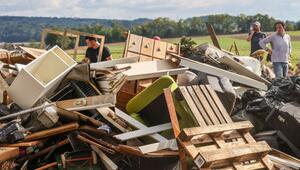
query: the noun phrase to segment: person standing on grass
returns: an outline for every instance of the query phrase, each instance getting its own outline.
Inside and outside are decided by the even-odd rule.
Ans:
[[[250,32],[247,38],[247,41],[251,42],[251,51],[250,55],[256,51],[262,49],[259,44],[259,41],[265,38],[266,38],[266,34],[261,32],[261,26],[260,22],[257,21],[253,23],[251,27]]]
[[[276,78],[280,78],[287,77],[289,68],[288,64],[289,58],[291,55],[292,48],[291,43],[291,38],[285,31],[285,23],[281,21],[279,21],[275,23],[276,32],[269,36],[259,42],[259,44],[264,50],[268,51],[271,55],[271,61],[273,66],[273,70],[275,74]],[[268,43],[271,43],[272,50],[266,46]]]
[[[85,40],[88,47],[86,51],[85,58],[83,61],[84,62],[94,63],[97,62],[100,47],[100,43],[97,40],[97,39],[93,37],[87,37],[89,36],[85,37]],[[101,60],[102,61],[112,60],[112,56],[110,50],[109,51],[108,47],[104,46],[103,49],[102,53]]]

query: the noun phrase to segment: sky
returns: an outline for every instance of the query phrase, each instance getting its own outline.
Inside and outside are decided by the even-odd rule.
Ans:
[[[212,14],[221,14],[240,15],[238,14],[254,15],[258,13],[265,14],[283,20],[300,21],[300,0],[218,0],[0,0],[0,16],[35,16],[58,17],[96,18],[107,19],[126,19],[147,18],[168,17],[176,20],[183,19],[195,16],[202,16]]]

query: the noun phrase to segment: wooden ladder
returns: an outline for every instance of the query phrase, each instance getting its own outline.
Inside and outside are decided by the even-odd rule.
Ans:
[[[243,169],[247,170],[258,169],[274,169],[274,166],[267,156],[267,153],[272,150],[265,141],[257,142],[255,140],[249,132],[253,126],[250,121],[237,122],[233,122],[216,93],[209,85],[197,85],[193,86],[183,86],[179,87],[181,98],[186,102],[187,108],[193,114],[200,127],[184,128],[177,137],[178,141],[188,155],[193,159],[196,166],[200,169]],[[171,117],[177,114],[171,113],[169,108],[169,112]],[[176,122],[172,121],[174,127]]]

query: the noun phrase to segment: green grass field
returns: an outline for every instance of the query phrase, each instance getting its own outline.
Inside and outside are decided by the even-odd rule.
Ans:
[[[245,34],[237,34],[233,35],[222,35],[218,36],[219,41],[222,48],[228,50],[234,42],[236,43],[239,51],[240,55],[245,55],[245,56],[249,55],[250,51],[250,43],[245,40],[247,35]],[[292,61],[293,65],[295,65],[300,57],[300,31],[295,31],[291,32],[287,32],[290,34],[292,38]],[[106,44],[110,49],[112,53],[114,59],[120,58],[122,56],[125,43],[125,42],[121,43],[116,43]],[[208,43],[212,44],[211,40],[209,36],[198,36],[196,37],[192,37],[192,41],[193,39],[197,44]],[[163,39],[163,41],[171,42],[174,43],[178,43],[180,40],[180,38],[172,38],[168,39]],[[84,52],[85,51],[81,50],[80,49],[79,54],[83,54]]]

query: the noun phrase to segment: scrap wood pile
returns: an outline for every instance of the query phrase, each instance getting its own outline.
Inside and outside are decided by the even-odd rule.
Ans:
[[[87,64],[78,64],[67,54],[57,46],[38,55],[29,53],[39,50],[22,48],[24,54],[35,55],[35,59],[24,64],[3,62],[1,72],[0,139],[0,155],[1,169],[299,169],[299,133],[295,132],[299,125],[299,81],[297,77],[285,80],[270,81],[261,77],[260,63],[252,58],[247,59],[233,55],[221,49],[205,44],[197,47],[198,52],[192,57],[180,56],[180,44],[172,44],[135,35],[129,34],[126,42],[123,58],[114,60]]]

